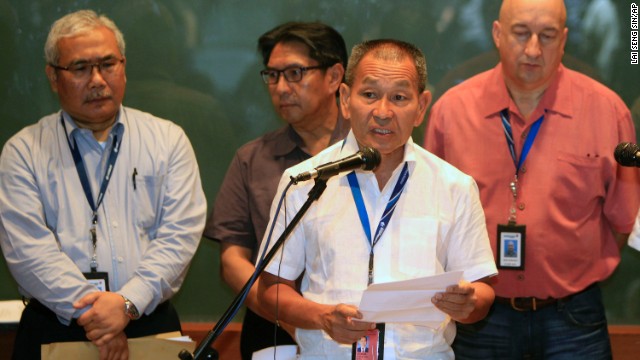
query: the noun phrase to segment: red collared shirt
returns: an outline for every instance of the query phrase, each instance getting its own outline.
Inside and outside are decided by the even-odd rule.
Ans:
[[[640,202],[640,176],[636,169],[619,167],[612,156],[617,143],[635,140],[635,133],[629,110],[618,96],[606,87],[583,75],[562,66],[529,119],[524,119],[506,90],[501,65],[469,79],[445,93],[434,106],[431,112],[425,138],[425,147],[475,179],[479,187],[494,255],[496,251],[496,224],[506,224],[513,197],[509,185],[515,174],[515,167],[509,151],[500,119],[500,110],[509,108],[517,158],[532,123],[545,113],[545,119],[519,174],[519,191],[516,205],[518,224],[526,224],[525,270],[501,270],[495,285],[496,295],[504,297],[534,296],[540,298],[561,297],[580,291],[594,282],[606,279],[620,262],[620,255],[611,229],[621,233],[630,233]]]

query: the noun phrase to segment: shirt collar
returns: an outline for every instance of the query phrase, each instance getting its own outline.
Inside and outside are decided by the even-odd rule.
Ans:
[[[574,106],[579,105],[573,100],[572,93],[572,84],[570,81],[566,81],[567,74],[567,70],[561,63],[552,82],[541,100],[540,105],[543,109],[560,114],[566,117],[573,118],[574,112]]]
[[[273,148],[273,153],[275,157],[282,157],[287,155],[298,149],[301,151],[302,144],[302,140],[292,127],[291,125],[287,125],[287,126],[276,131],[276,132],[269,142]]]
[[[67,131],[67,135],[70,140],[75,133],[81,133],[84,131],[89,132],[89,130],[80,128],[77,125],[66,111],[61,110],[61,114]],[[121,104],[119,111],[116,115],[116,119],[114,124],[110,132],[109,137],[111,137],[116,133],[120,138],[124,131],[124,123],[122,120],[121,114],[125,114],[124,116],[126,119],[126,113],[124,112],[124,108]]]
[[[338,158],[341,159],[354,154],[360,150],[359,145],[352,130],[350,130],[347,136],[343,141],[341,148],[340,153]],[[405,162],[409,162],[410,169],[413,169],[414,165],[416,161],[416,155],[415,146],[411,136],[409,138],[404,147],[403,161],[401,161],[400,166]]]
[[[494,69],[490,71],[486,83],[486,91],[483,92],[479,103],[481,114],[486,118],[498,113],[504,109],[508,108],[515,110],[515,105],[510,96],[504,80],[502,65],[498,64]],[[561,63],[552,81],[540,101],[538,108],[540,109],[558,113],[566,117],[573,117],[574,112],[573,107],[571,82],[565,81],[566,75],[566,69]]]
[[[290,124],[283,129],[279,133],[275,138],[276,142],[274,144],[274,155],[278,157],[286,156],[298,148],[302,152],[303,141]],[[336,125],[331,136],[329,146],[345,138],[350,128],[350,122],[344,118],[341,112],[339,111]]]

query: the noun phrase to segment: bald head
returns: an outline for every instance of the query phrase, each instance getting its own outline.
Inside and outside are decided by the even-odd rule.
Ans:
[[[509,23],[513,20],[514,15],[519,13],[532,11],[537,12],[543,11],[551,15],[558,20],[559,27],[564,29],[566,22],[567,15],[566,12],[566,8],[563,0],[504,0],[501,6],[499,16],[499,21],[504,24]]]
[[[544,91],[551,82],[562,60],[568,31],[565,25],[566,21],[566,9],[563,0],[505,0],[502,4],[500,11],[499,20],[494,22],[492,32],[495,44],[499,52],[506,84],[512,93],[516,91],[534,96]]]

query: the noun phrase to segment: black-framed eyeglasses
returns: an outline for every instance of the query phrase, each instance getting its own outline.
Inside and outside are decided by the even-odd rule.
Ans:
[[[90,63],[85,61],[74,63],[66,67],[52,64],[48,64],[52,67],[58,70],[68,71],[77,79],[85,79],[89,78],[93,71],[93,68],[96,67],[102,76],[107,76],[116,73],[124,62],[124,58],[121,59],[117,58],[106,58],[94,63]]]
[[[286,81],[289,82],[300,82],[305,72],[315,69],[323,69],[328,67],[320,64],[316,66],[298,67],[290,67],[282,70],[270,69],[262,70],[260,74],[263,80],[267,84],[278,84],[280,74],[283,74]]]

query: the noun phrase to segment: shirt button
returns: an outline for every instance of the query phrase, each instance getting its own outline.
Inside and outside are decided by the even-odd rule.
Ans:
[[[526,167],[523,167],[519,170],[523,173],[525,173],[527,171]]]
[[[118,222],[117,221],[113,221],[112,224],[113,227],[116,228],[118,227]]]
[[[518,207],[520,210],[524,210],[525,209],[525,205],[524,203],[520,203],[518,206]]]
[[[524,274],[519,274],[517,277],[518,280],[523,281],[525,277]]]
[[[119,263],[123,263],[124,262],[124,258],[119,256],[118,258],[117,256],[117,260]]]

